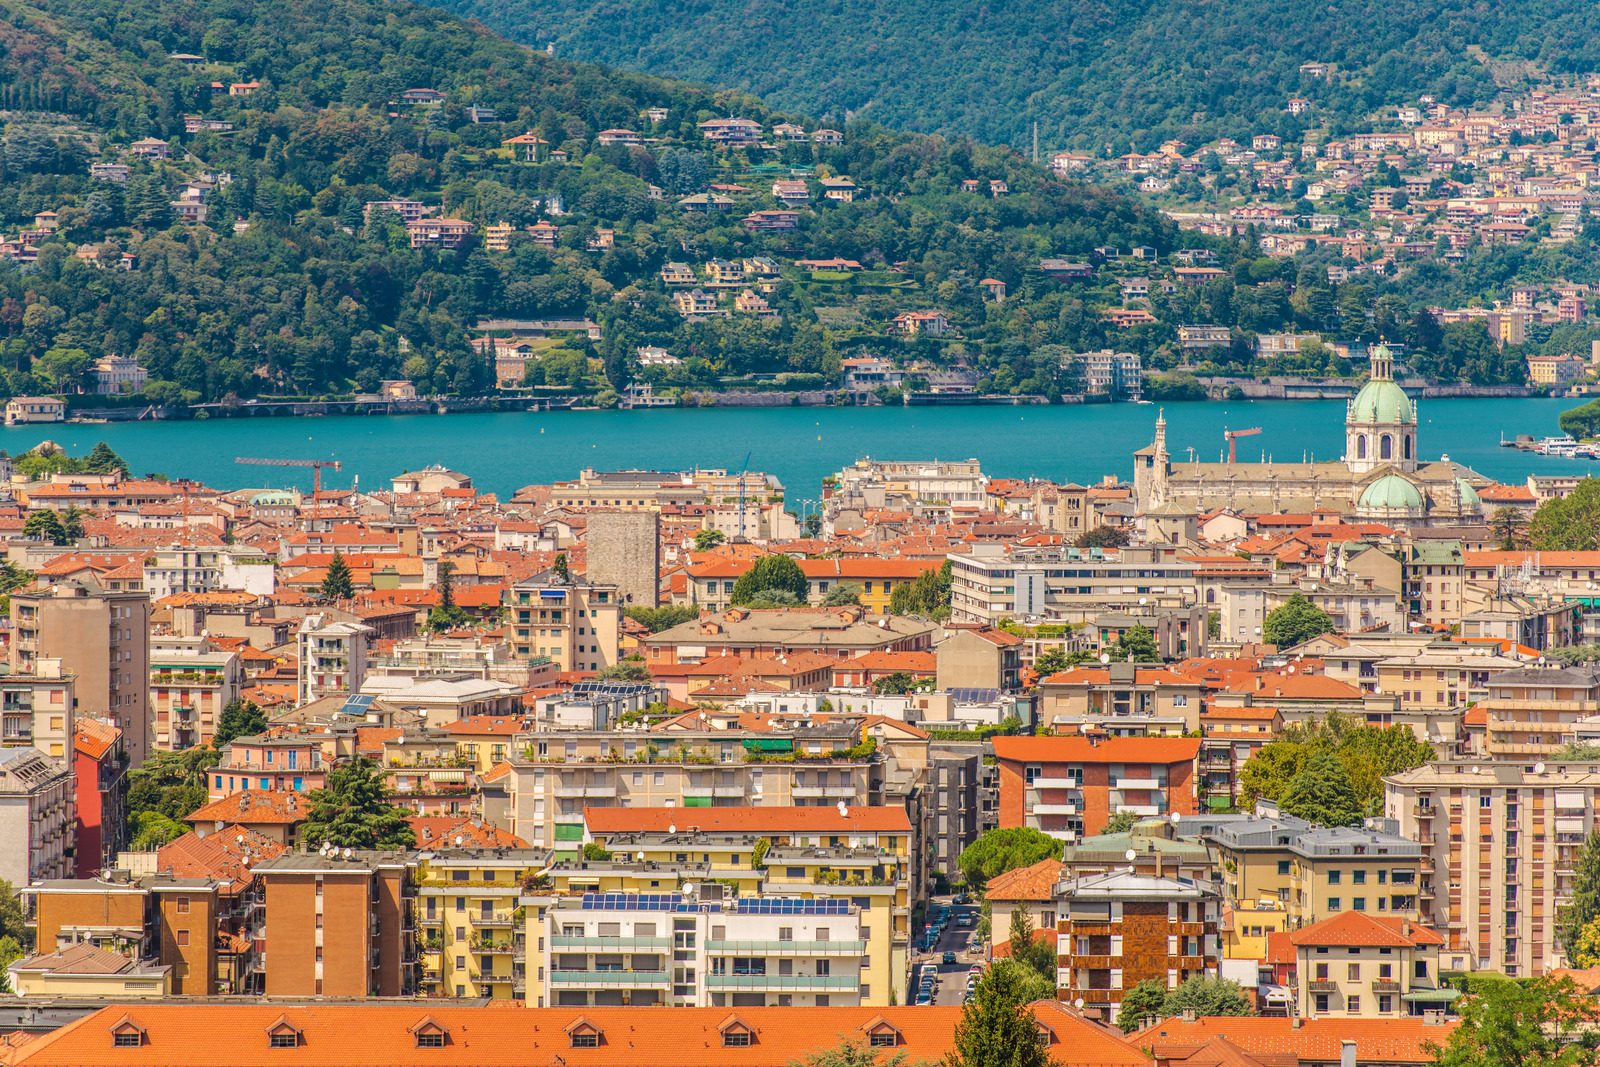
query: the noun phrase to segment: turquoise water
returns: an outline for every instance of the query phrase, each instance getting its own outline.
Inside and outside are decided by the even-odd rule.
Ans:
[[[1108,474],[1131,478],[1131,452],[1149,443],[1158,409],[1148,404],[1040,407],[680,409],[430,416],[221,419],[198,421],[0,428],[0,446],[15,455],[49,438],[78,455],[103,439],[129,460],[133,470],[194,478],[218,488],[310,486],[310,471],[235,465],[234,456],[339,459],[344,471],[328,474],[327,485],[387,488],[389,478],[407,469],[437,463],[467,472],[479,488],[506,496],[522,485],[573,478],[582,469],[723,467],[761,469],[779,476],[793,502],[818,494],[821,478],[864,455],[888,459],[979,458],[990,475],[1090,482]],[[1494,479],[1519,482],[1531,473],[1600,472],[1600,462],[1540,457],[1497,447],[1502,434],[1556,435],[1558,414],[1575,402],[1549,399],[1443,400],[1421,401],[1420,454],[1429,460],[1444,453]],[[1337,457],[1342,453],[1344,402],[1244,401],[1168,405],[1168,448],[1181,460],[1192,446],[1205,461],[1219,458],[1224,428],[1263,427],[1262,435],[1239,440],[1239,460],[1256,461],[1265,451],[1280,461]]]

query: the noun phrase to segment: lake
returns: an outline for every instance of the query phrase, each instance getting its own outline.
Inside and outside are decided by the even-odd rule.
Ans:
[[[354,417],[266,418],[0,428],[0,446],[15,456],[48,438],[79,455],[103,439],[126,458],[135,472],[190,477],[215,487],[311,487],[310,471],[236,465],[235,456],[339,459],[343,472],[329,472],[324,484],[378,489],[404,470],[437,463],[469,473],[478,488],[506,497],[523,485],[574,478],[581,469],[726,467],[759,469],[779,476],[793,505],[819,493],[821,478],[865,455],[885,459],[979,459],[990,476],[1038,477],[1087,483],[1108,474],[1131,479],[1131,451],[1150,443],[1158,408],[1148,404],[1034,407],[694,409]],[[1502,434],[1556,435],[1558,414],[1576,404],[1575,400],[1542,399],[1444,399],[1419,401],[1419,453],[1428,460],[1445,454],[1495,480],[1520,481],[1533,474],[1600,472],[1600,463],[1543,457],[1498,447]],[[1343,452],[1343,401],[1242,401],[1168,404],[1168,446],[1176,459],[1220,457],[1225,428],[1262,427],[1263,434],[1239,440],[1239,461],[1337,458]]]

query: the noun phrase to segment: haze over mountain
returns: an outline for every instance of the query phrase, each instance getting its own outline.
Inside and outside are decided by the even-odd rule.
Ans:
[[[777,104],[840,120],[848,110],[898,128],[959,133],[1025,146],[1037,121],[1043,146],[1146,151],[1170,137],[1192,141],[1257,132],[1293,133],[1302,124],[1332,120],[1334,127],[1426,93],[1456,105],[1481,101],[1493,94],[1497,78],[1515,82],[1528,68],[1556,74],[1600,68],[1600,11],[1572,0],[1541,4],[1489,4],[1458,0],[1341,0],[1312,5],[1250,0],[1170,0],[1141,4],[1101,0],[1021,0],[1009,4],[975,0],[681,0],[444,0],[447,5],[530,44],[554,43],[559,54],[754,91]],[[1299,71],[1307,61],[1335,64],[1332,78],[1310,79]],[[1290,118],[1284,104],[1301,94],[1315,105],[1305,118]]]

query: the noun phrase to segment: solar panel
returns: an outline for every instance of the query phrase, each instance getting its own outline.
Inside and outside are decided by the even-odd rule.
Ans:
[[[375,699],[374,695],[357,693],[349,696],[341,707],[340,712],[344,714],[359,714],[364,715]]]

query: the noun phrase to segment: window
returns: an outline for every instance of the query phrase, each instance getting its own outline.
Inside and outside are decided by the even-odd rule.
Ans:
[[[176,932],[176,942],[179,947],[189,947],[189,931],[185,930],[180,930]]]
[[[1323,993],[1319,993],[1315,995],[1315,1010],[1317,1014],[1327,1014],[1329,1011],[1329,994]]]
[[[191,905],[191,898],[187,896],[180,896],[176,898],[176,910],[177,914],[189,914]]]
[[[599,1034],[594,1032],[579,1032],[571,1034],[570,1041],[570,1048],[599,1048]]]
[[[722,1034],[724,1047],[749,1047],[752,1043],[751,1034],[747,1031],[730,1029]]]
[[[114,1047],[124,1048],[129,1047],[140,1047],[143,1043],[143,1032],[136,1030],[123,1030],[114,1034],[113,1041]]]
[[[1280,875],[1286,875],[1290,874],[1290,861],[1282,860],[1277,862],[1277,873]]]
[[[1350,963],[1347,967],[1347,976],[1349,981],[1360,981],[1360,963]]]
[[[1342,902],[1340,897],[1329,897],[1327,907],[1329,911],[1338,911],[1342,910]]]
[[[1329,870],[1327,878],[1329,886],[1341,884],[1342,876],[1342,872],[1338,870]]]
[[[445,1034],[438,1032],[429,1032],[416,1034],[416,1048],[443,1048],[445,1044]]]
[[[879,1030],[871,1034],[868,1041],[869,1047],[879,1048],[896,1047],[898,1034],[888,1030]]]
[[[1346,1010],[1349,1015],[1358,1015],[1360,1012],[1360,996],[1355,994],[1347,996]]]
[[[299,1033],[292,1030],[284,1030],[270,1034],[269,1042],[270,1048],[294,1048],[299,1046]]]
[[[1366,884],[1367,876],[1367,871],[1363,869],[1352,870],[1352,880],[1353,884],[1360,885]]]
[[[1366,911],[1366,897],[1355,897],[1352,901],[1352,908],[1356,911]]]

